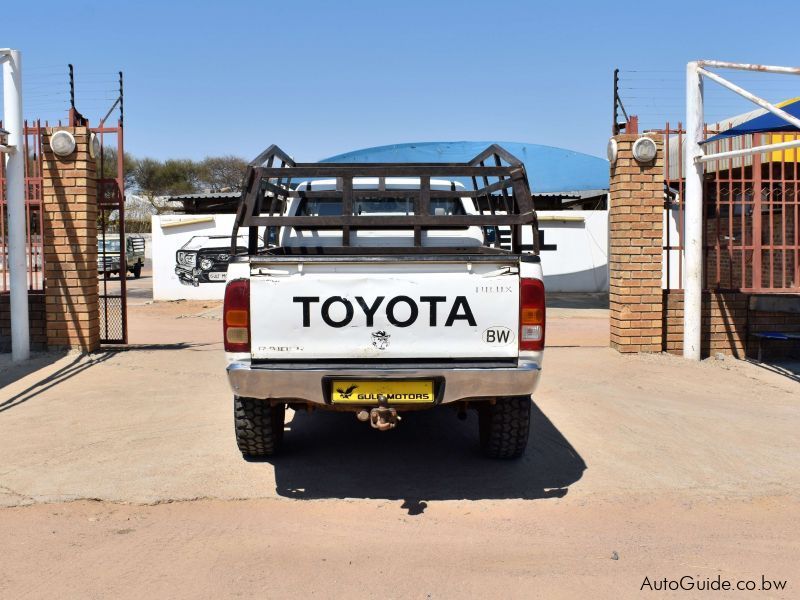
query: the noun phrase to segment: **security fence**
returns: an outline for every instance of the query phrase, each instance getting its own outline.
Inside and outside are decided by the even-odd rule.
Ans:
[[[800,219],[800,171],[800,152],[796,149],[781,149],[757,154],[710,161],[705,166],[703,185],[703,213],[704,289],[708,291],[735,291],[749,293],[800,293],[800,244],[798,223]],[[684,169],[685,131],[680,123],[674,128],[667,124],[665,128],[656,132],[664,136],[665,206],[664,216],[663,289],[683,289],[684,276],[681,257],[684,249]],[[716,140],[707,144],[709,154],[799,139],[798,134],[772,133],[758,133]],[[709,138],[718,132],[705,128],[705,139]]]
[[[30,124],[26,121],[24,125],[24,152],[26,157],[25,166],[26,247],[28,277],[27,275],[28,289],[34,291],[44,290],[44,274],[42,188],[42,127],[38,121]],[[6,192],[5,161],[0,160],[0,293],[9,292],[8,251],[8,230]]]

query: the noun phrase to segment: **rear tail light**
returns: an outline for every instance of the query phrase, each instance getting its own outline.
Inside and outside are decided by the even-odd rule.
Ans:
[[[520,312],[519,349],[526,351],[543,351],[545,338],[545,291],[543,282],[538,279],[522,278],[520,289]]]
[[[226,352],[250,352],[249,290],[249,279],[237,279],[228,283],[225,290],[223,312],[224,346]]]

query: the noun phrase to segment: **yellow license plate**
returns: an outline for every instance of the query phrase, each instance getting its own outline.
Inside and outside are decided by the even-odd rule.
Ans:
[[[363,404],[378,405],[380,395],[384,395],[388,404],[410,404],[433,403],[435,399],[433,381],[408,381],[386,380],[358,381],[348,380],[334,380],[332,384],[331,397],[334,404]]]

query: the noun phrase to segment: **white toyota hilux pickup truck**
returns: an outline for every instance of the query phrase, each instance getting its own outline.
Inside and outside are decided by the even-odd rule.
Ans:
[[[403,412],[449,405],[463,418],[467,409],[477,409],[481,449],[488,457],[518,458],[527,446],[533,393],[541,372],[545,335],[545,296],[537,245],[536,218],[523,163],[498,146],[492,146],[468,163],[297,163],[273,145],[250,164],[233,233],[232,258],[228,268],[223,314],[227,374],[234,396],[235,433],[239,449],[245,457],[271,456],[281,447],[286,409],[350,411],[377,430],[388,430],[397,426]],[[252,241],[246,254],[236,242],[245,230]],[[499,246],[500,231],[511,240],[510,249]],[[276,239],[278,243],[265,249],[258,239]],[[533,229],[523,239],[522,227]]]

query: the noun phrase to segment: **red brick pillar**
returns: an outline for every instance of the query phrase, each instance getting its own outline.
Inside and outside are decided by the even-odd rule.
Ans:
[[[643,165],[634,159],[632,150],[634,142],[641,136],[632,134],[616,135],[617,157],[611,166],[609,207],[609,255],[610,335],[611,347],[621,352],[662,352],[662,306],[663,300],[661,278],[662,266],[664,187],[663,146],[660,136],[651,136],[657,146],[656,159]]]
[[[47,326],[47,343],[49,347],[77,349],[88,353],[99,348],[98,280],[97,271],[97,217],[96,164],[89,154],[90,133],[86,127],[69,128],[47,128],[43,138],[43,199],[46,314]],[[76,148],[70,155],[63,157],[56,156],[49,145],[52,134],[61,129],[70,132],[75,138]]]

